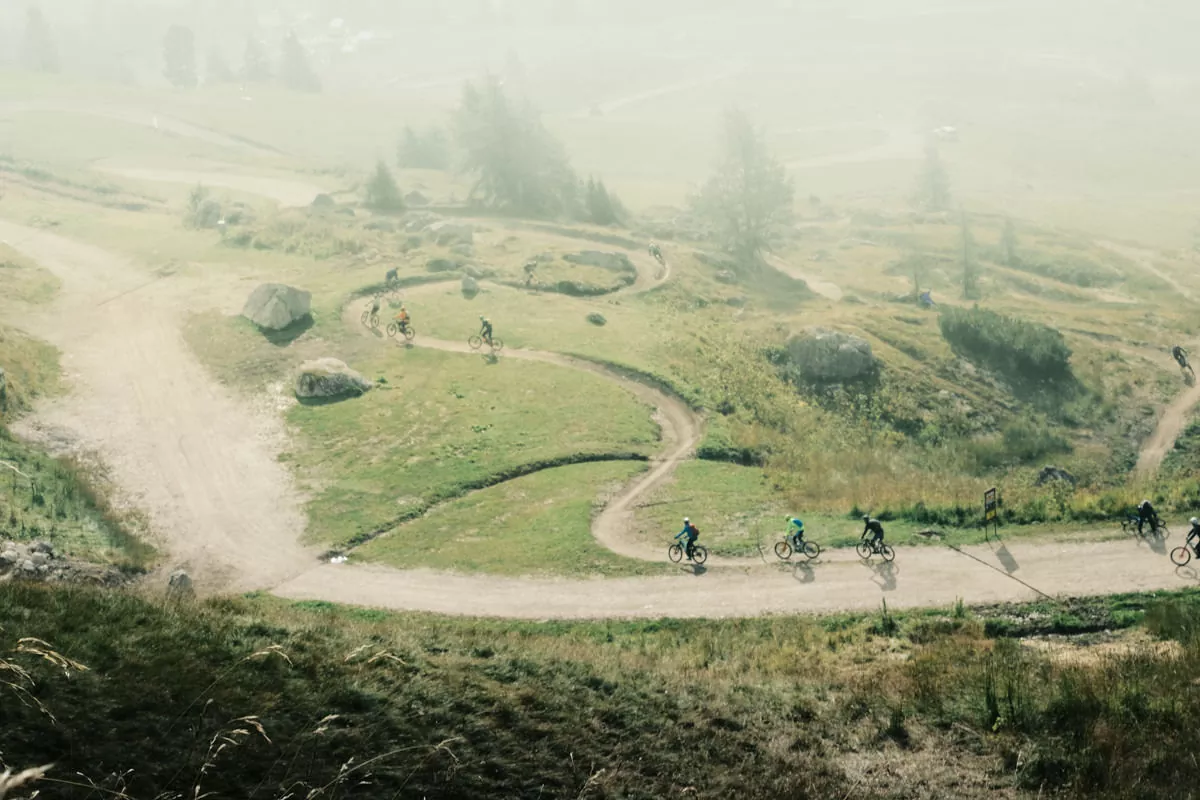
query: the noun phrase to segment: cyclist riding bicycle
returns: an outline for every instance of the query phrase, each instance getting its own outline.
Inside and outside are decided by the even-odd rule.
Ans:
[[[1198,558],[1200,558],[1200,519],[1193,517],[1190,519],[1191,529],[1186,536],[1185,544],[1192,544],[1195,539],[1193,547]]]
[[[649,247],[649,254],[656,259],[661,264],[665,262],[660,247],[654,242],[652,242]]]
[[[694,551],[693,547],[699,535],[699,530],[691,523],[689,518],[685,517],[683,521],[684,526],[680,533],[674,537],[676,541],[686,536],[685,551],[688,559],[692,560]]]
[[[394,317],[400,331],[406,333],[410,323],[410,317],[405,306],[401,305],[398,313]]]
[[[1188,351],[1178,345],[1174,345],[1171,351],[1172,355],[1182,368],[1188,368]]]
[[[787,526],[785,535],[792,546],[793,550],[799,550],[804,539],[805,532],[803,520],[789,516],[784,518]]]
[[[481,327],[480,336],[490,347],[493,343],[492,339],[493,335],[493,326],[489,319],[482,315],[480,315]]]
[[[525,264],[523,268],[526,276],[525,284],[528,286],[533,282],[538,264],[537,260],[531,260]]]
[[[385,282],[389,285],[393,283],[398,282],[398,268],[394,268],[389,270],[386,274]]]
[[[880,522],[868,515],[863,515],[864,526],[864,530],[861,537],[865,542],[869,533],[872,534],[871,541],[872,546],[876,549],[883,543],[884,535],[884,529]]]
[[[382,305],[382,295],[377,293],[373,297],[371,309],[371,316],[373,317],[377,315]]]
[[[1143,528],[1144,524],[1149,523],[1152,531],[1157,529],[1161,524],[1159,517],[1148,499],[1144,499],[1137,507],[1139,534],[1143,532]]]

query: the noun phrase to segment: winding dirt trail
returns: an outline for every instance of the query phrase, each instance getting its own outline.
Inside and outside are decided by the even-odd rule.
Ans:
[[[70,393],[43,404],[17,427],[22,435],[45,442],[51,449],[98,453],[126,501],[148,513],[152,530],[169,554],[163,570],[181,566],[208,589],[246,590],[271,585],[312,566],[315,554],[297,545],[306,523],[287,472],[275,459],[283,432],[281,422],[269,413],[258,413],[236,400],[207,374],[183,340],[180,324],[190,310],[213,306],[226,311],[231,298],[245,293],[244,287],[157,276],[104,251],[36,229],[0,221],[0,239],[54,273],[63,283],[57,300],[14,321],[19,325],[60,348]]]

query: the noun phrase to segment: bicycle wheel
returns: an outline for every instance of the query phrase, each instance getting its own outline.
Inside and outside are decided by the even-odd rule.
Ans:
[[[415,337],[415,328],[410,325],[405,329],[404,334],[405,340],[411,342]]]
[[[895,552],[888,544],[881,544],[879,547],[879,552],[885,562],[892,562],[895,558]]]
[[[494,336],[491,343],[491,347],[494,352],[498,352],[502,350],[504,345],[502,340]]]
[[[818,557],[820,553],[820,547],[815,543],[807,541],[803,543],[803,552],[810,560]]]
[[[1171,561],[1178,566],[1184,566],[1191,560],[1192,554],[1191,549],[1185,546],[1175,548],[1171,551],[1170,556]]]
[[[368,324],[370,318],[370,314],[369,310],[365,310],[360,316],[360,320],[361,324],[366,325]]]
[[[780,541],[775,544],[774,551],[778,558],[785,560],[789,559],[792,554],[792,549],[788,542],[784,541]]]
[[[692,559],[695,564],[700,565],[704,564],[707,560],[708,554],[707,549],[699,545],[694,545],[693,550]]]
[[[678,544],[672,544],[668,550],[668,555],[670,560],[675,563],[679,563],[683,558],[684,554],[684,550],[682,546]]]
[[[398,325],[395,323],[389,323],[386,329],[387,336],[390,338],[394,337],[398,330]]]
[[[378,329],[380,321],[378,315],[372,314],[370,317],[370,327],[373,329]]]
[[[864,560],[869,560],[873,552],[871,545],[866,542],[860,542],[856,547],[856,551],[859,557]]]
[[[474,336],[469,337],[468,342],[469,347],[473,350],[477,350],[481,347],[483,342],[481,337],[477,335],[472,335]]]

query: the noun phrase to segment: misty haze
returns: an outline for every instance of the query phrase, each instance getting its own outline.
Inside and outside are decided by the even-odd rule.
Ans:
[[[1200,6],[1186,3],[713,0],[11,0],[0,5],[0,798],[1072,798],[1195,797],[1200,661],[1200,390],[1189,357],[1200,341],[1193,305],[1200,290]]]

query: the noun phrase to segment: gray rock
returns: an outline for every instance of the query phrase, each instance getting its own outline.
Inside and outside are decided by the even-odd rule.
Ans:
[[[427,228],[433,237],[436,244],[440,246],[450,246],[462,244],[473,245],[474,227],[469,224],[445,221],[432,224]]]
[[[54,553],[54,547],[52,543],[44,541],[35,542],[30,549],[32,553],[43,553],[49,556],[53,557]]]
[[[10,568],[17,564],[20,558],[19,554],[14,549],[6,549],[2,552],[0,552],[0,568]]]
[[[168,597],[172,599],[185,599],[194,596],[194,589],[191,578],[185,570],[176,570],[170,574],[167,591]]]
[[[270,283],[259,286],[249,297],[243,309],[242,315],[263,329],[276,331],[281,330],[309,316],[311,312],[311,293],[281,284]]]
[[[818,382],[838,382],[865,378],[878,371],[878,363],[873,355],[870,344],[865,339],[842,332],[823,328],[813,327],[787,341],[787,348],[794,365],[798,368],[805,379]]]
[[[479,285],[477,279],[469,275],[465,275],[462,280],[461,289],[463,295],[469,298],[473,297],[479,293]]]
[[[25,559],[20,564],[20,571],[26,574],[36,574],[37,570],[37,566],[31,559]]]
[[[474,253],[473,246],[468,244],[458,244],[451,247],[451,252],[459,256],[467,258],[473,257]]]
[[[737,281],[737,274],[731,270],[720,270],[714,274],[714,279],[721,283],[728,284],[735,284]]]
[[[419,191],[414,190],[404,195],[404,200],[407,205],[412,206],[421,206],[428,205],[430,201],[428,197]]]
[[[563,256],[564,260],[574,264],[594,266],[609,270],[625,272],[630,271],[636,272],[636,269],[628,257],[624,253],[589,250]]]
[[[587,315],[588,322],[597,326],[604,326],[607,322],[606,318],[601,314],[597,312],[592,312]]]
[[[342,361],[332,358],[322,358],[302,363],[298,371],[295,383],[295,395],[301,399],[327,399],[360,395],[371,389],[373,384],[358,372],[350,368]]]
[[[49,556],[43,552],[33,552],[30,556],[29,560],[37,567],[44,567],[50,560]]]
[[[1077,484],[1077,479],[1072,474],[1065,470],[1052,465],[1048,465],[1043,467],[1034,484],[1039,487],[1055,481],[1061,481],[1069,484],[1073,486]]]

